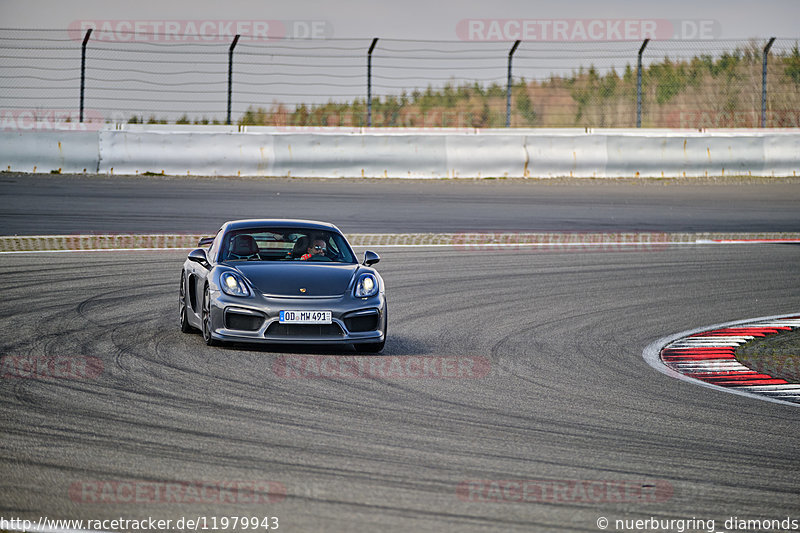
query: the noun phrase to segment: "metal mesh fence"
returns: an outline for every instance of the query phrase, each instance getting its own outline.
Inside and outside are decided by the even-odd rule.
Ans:
[[[268,126],[423,127],[483,128],[510,127],[636,127],[677,128],[759,127],[764,103],[766,127],[800,127],[800,56],[797,39],[777,38],[765,56],[766,41],[716,40],[649,41],[642,52],[641,84],[638,80],[637,60],[642,41],[560,42],[521,42],[509,58],[514,42],[378,40],[371,54],[371,69],[366,68],[372,39],[257,39],[244,34],[232,48],[232,36],[199,39],[194,35],[95,31],[83,47],[86,31],[0,29],[0,107],[4,129],[24,127],[32,121],[78,122],[83,92],[83,120],[90,123],[226,123],[230,111],[231,123]],[[766,61],[766,99],[762,102],[764,57]]]

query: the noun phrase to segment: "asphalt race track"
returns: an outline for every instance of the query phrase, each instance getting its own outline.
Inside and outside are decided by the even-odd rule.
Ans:
[[[799,230],[800,178],[776,180],[753,178],[666,180],[551,179],[547,180],[398,180],[250,178],[173,178],[167,177],[24,175],[4,172],[0,176],[0,223],[4,235],[62,234],[108,232],[154,233],[161,232],[215,232],[224,221],[236,218],[301,218],[333,221],[346,233],[505,231],[775,232]]]
[[[800,409],[711,390],[665,376],[643,361],[642,349],[658,337],[708,324],[800,310],[800,246],[783,244],[707,244],[628,249],[459,250],[444,248],[384,248],[378,266],[388,285],[390,337],[383,355],[375,357],[292,347],[287,350],[242,346],[207,348],[198,334],[182,335],[177,326],[177,284],[184,251],[0,254],[0,354],[5,358],[0,387],[0,515],[78,519],[278,516],[281,531],[598,531],[598,519],[628,519],[714,519],[720,531],[726,518],[800,519]],[[697,199],[671,211],[656,186],[585,184],[576,190],[600,189],[600,204],[629,206],[622,223],[590,208],[585,230],[632,223],[650,209],[661,223],[643,223],[644,229],[798,231],[796,186],[763,183],[719,189],[739,210],[729,217],[721,204],[709,211]],[[288,358],[296,362],[362,361],[365,367],[435,360],[449,363],[428,374],[377,371],[346,376],[306,370],[290,376],[280,370]],[[7,376],[9,360],[93,361],[95,371],[44,378]],[[33,233],[92,230],[107,206],[101,205],[71,226],[41,211]],[[264,487],[257,497],[172,492],[175,487],[236,485]],[[202,205],[192,217],[152,221],[147,228],[180,231],[202,218]],[[691,197],[691,191],[714,190],[713,184],[664,185],[671,197]],[[514,224],[513,210],[494,221],[473,217],[471,224],[542,230]],[[542,225],[556,225],[556,214],[576,225],[571,209],[555,203]],[[387,199],[388,230],[405,231],[393,202]],[[363,225],[343,211],[345,230],[376,231]],[[3,219],[11,221],[18,206],[3,201]],[[591,205],[591,194],[577,195],[578,201]],[[45,207],[56,197],[42,192]],[[314,218],[335,219],[330,210]],[[566,184],[553,188],[566,198]]]

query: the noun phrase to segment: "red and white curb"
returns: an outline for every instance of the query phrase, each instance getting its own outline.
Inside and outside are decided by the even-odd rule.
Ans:
[[[704,386],[778,403],[800,406],[800,384],[794,384],[780,378],[756,371],[738,362],[735,357],[736,348],[757,337],[763,337],[800,328],[800,315],[795,314],[765,317],[725,323],[683,332],[659,339],[644,349],[643,356],[650,365],[668,375]]]

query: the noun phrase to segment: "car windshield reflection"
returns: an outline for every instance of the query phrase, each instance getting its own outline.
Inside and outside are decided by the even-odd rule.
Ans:
[[[250,228],[231,231],[224,236],[222,243],[222,261],[227,262],[252,261],[284,261],[338,263],[356,263],[355,255],[344,237],[338,233],[327,231],[290,228]]]

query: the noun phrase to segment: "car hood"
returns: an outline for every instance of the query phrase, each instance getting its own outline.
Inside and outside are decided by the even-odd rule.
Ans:
[[[355,273],[359,269],[359,264],[345,264],[294,262],[266,262],[245,264],[239,263],[229,265],[241,272],[251,284],[263,294],[275,296],[306,297],[312,297],[339,296],[345,293]]]

